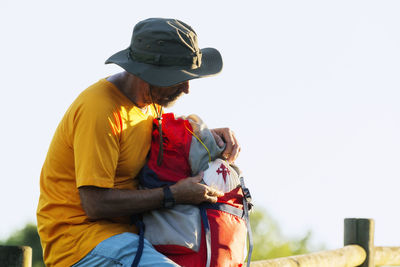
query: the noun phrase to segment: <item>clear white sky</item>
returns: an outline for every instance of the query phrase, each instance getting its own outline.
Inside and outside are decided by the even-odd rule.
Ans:
[[[196,112],[211,127],[229,126],[234,130],[242,145],[242,152],[237,162],[243,171],[257,206],[265,208],[280,224],[285,235],[298,238],[312,229],[314,242],[332,248],[341,247],[343,240],[343,219],[347,217],[374,218],[376,223],[375,241],[377,245],[400,246],[399,178],[400,144],[400,78],[400,1],[281,1],[171,1],[86,1],[0,0],[0,63],[1,83],[0,108],[2,119],[0,135],[1,174],[0,201],[1,209],[0,238],[4,238],[12,231],[35,219],[35,211],[39,193],[38,187],[40,170],[55,128],[68,106],[81,91],[101,78],[119,71],[119,67],[102,64],[109,55],[128,47],[134,23],[149,17],[173,17],[185,21],[198,32],[200,47],[215,47],[223,54],[224,71],[216,77],[196,80],[191,83],[191,92],[170,110],[182,115]]]

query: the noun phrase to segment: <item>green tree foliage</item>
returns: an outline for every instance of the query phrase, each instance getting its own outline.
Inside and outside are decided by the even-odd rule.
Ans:
[[[0,241],[0,245],[19,246],[30,246],[32,249],[32,267],[45,267],[43,260],[42,253],[42,248],[40,243],[40,239],[38,234],[36,225],[29,223],[22,229],[17,231],[11,235],[8,239],[4,241]]]
[[[304,237],[297,239],[288,239],[283,236],[277,222],[272,219],[265,210],[259,210],[255,209],[250,215],[251,225],[253,233],[254,245],[252,257],[252,261],[259,260],[276,258],[309,253],[309,243],[311,235],[310,231],[305,234]]]

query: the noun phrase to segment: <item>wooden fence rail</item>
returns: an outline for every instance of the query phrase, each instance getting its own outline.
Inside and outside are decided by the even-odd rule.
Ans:
[[[400,266],[400,247],[375,247],[375,265],[398,266]]]
[[[374,221],[371,219],[345,219],[344,224],[344,247],[336,250],[324,251],[302,255],[251,262],[251,267],[353,267],[358,266],[363,267],[386,266],[400,266],[400,247],[374,247],[373,236],[374,238]]]
[[[326,266],[333,267],[352,267],[361,265],[366,260],[366,253],[364,249],[357,245],[348,245],[340,249],[335,250],[318,252],[309,254],[269,260],[264,260],[252,262],[250,266],[253,267],[322,267]],[[375,247],[375,259],[374,264],[377,266],[400,266],[400,247]]]
[[[269,260],[256,261],[251,263],[250,267],[303,267],[321,267],[325,266],[346,267],[351,267],[360,265],[364,262],[366,258],[366,254],[365,250],[361,247],[357,245],[349,245],[340,249],[328,251],[325,251],[303,255],[288,257],[284,258],[280,258]]]

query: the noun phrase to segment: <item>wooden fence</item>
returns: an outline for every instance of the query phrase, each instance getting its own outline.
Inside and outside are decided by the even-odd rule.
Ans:
[[[353,267],[358,266],[363,267],[386,266],[400,266],[400,247],[374,247],[374,221],[371,219],[357,219],[351,218],[344,220],[344,247],[336,250],[325,251],[296,256],[251,262],[250,267]]]
[[[400,247],[374,247],[374,221],[371,219],[345,219],[344,224],[344,247],[339,249],[283,258],[279,258],[268,260],[255,261],[250,264],[251,267],[352,267],[359,266],[363,267],[386,266],[400,266]],[[0,246],[0,266],[19,267],[31,267],[31,263],[32,251],[30,247],[18,247]]]

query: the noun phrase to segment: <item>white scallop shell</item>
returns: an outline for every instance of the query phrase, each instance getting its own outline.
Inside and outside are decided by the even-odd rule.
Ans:
[[[240,183],[239,176],[235,170],[229,164],[229,163],[221,159],[217,159],[207,164],[209,165],[208,169],[204,171],[204,175],[203,180],[205,184],[213,188],[226,193],[231,191],[237,187]]]

